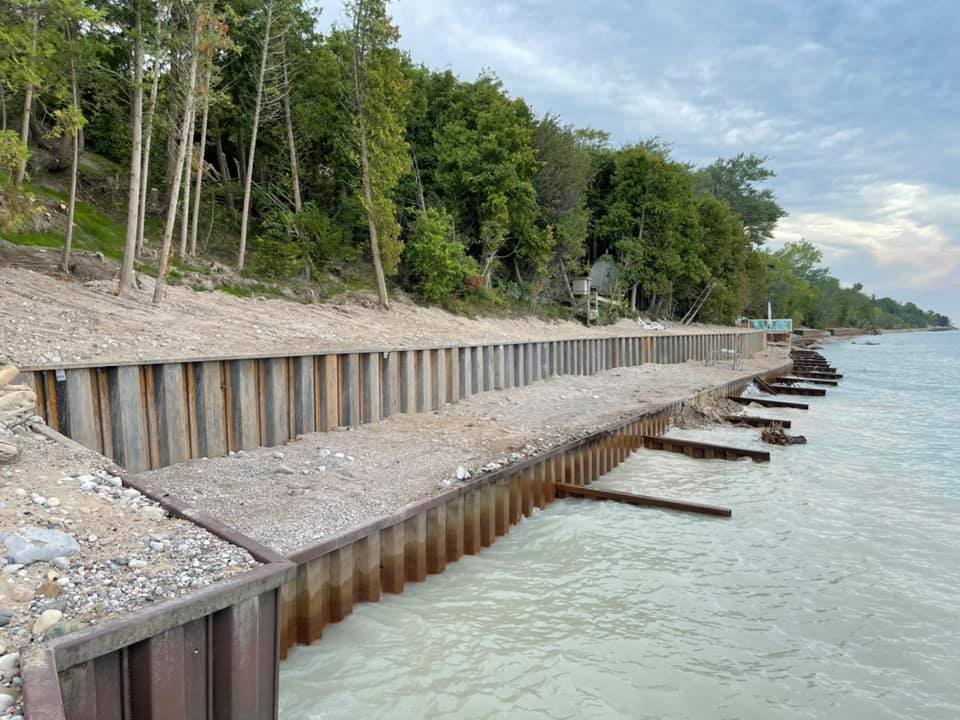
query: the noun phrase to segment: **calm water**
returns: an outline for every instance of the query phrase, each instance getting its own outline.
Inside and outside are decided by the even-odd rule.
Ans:
[[[295,650],[281,670],[281,717],[295,718],[960,718],[960,465],[957,454],[957,414],[960,409],[960,333],[884,335],[875,347],[844,343],[823,351],[846,378],[826,399],[811,399],[811,412],[763,410],[760,414],[790,418],[809,445],[772,449],[772,464],[696,460],[642,450],[604,480],[612,486],[730,506],[735,515],[728,521],[589,501],[563,500],[524,522],[479,556],[463,558],[446,572],[381,603],[358,607],[349,621],[327,628],[321,644]],[[756,431],[727,429],[683,434],[744,446],[759,445]]]

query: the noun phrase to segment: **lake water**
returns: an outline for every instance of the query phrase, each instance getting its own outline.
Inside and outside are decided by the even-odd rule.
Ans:
[[[810,412],[766,409],[753,413],[793,419],[793,433],[807,435],[808,446],[772,447],[772,463],[698,461],[666,453],[641,450],[601,482],[617,488],[732,507],[731,520],[580,500],[559,501],[523,523],[480,555],[461,559],[442,574],[375,605],[358,606],[349,620],[327,628],[319,645],[295,649],[281,668],[281,717],[287,720],[314,718],[865,718],[960,718],[960,464],[957,453],[957,415],[960,410],[960,332],[888,335],[872,339],[880,345],[833,343],[822,352],[846,375],[839,388],[811,400]],[[757,430],[725,429],[679,433],[740,446],[760,446]]]

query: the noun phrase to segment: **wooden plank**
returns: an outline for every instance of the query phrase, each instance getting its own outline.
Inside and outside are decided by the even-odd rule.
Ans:
[[[380,365],[381,360],[380,353],[365,353],[360,357],[363,364],[362,413],[362,423],[369,423],[378,422],[381,418],[381,385],[382,373]]]
[[[385,353],[382,365],[382,377],[381,381],[382,395],[382,405],[381,412],[383,417],[389,417],[400,412],[400,399],[399,395],[400,387],[399,367],[400,363],[400,353],[396,352]]]
[[[259,386],[256,360],[239,360],[230,362],[232,401],[230,411],[236,445],[236,449],[248,450],[258,447],[260,443]]]
[[[399,371],[400,378],[399,383],[399,412],[407,414],[413,414],[417,412],[416,397],[416,353],[412,351],[403,351],[400,356]]]
[[[770,453],[765,451],[737,448],[677,438],[645,436],[643,445],[648,449],[682,453],[695,458],[735,460],[741,458],[749,458],[755,462],[770,462]]]
[[[273,447],[284,444],[292,437],[289,425],[289,396],[288,362],[286,358],[275,358],[261,361],[263,372],[264,423],[263,434],[266,445]]]
[[[326,355],[318,358],[320,383],[320,430],[326,432],[334,430],[340,426],[339,393],[339,355]]]
[[[293,409],[293,434],[308,434],[316,431],[316,409],[317,405],[315,360],[315,356],[301,356],[294,358]]]
[[[422,582],[426,579],[427,573],[426,531],[427,531],[426,513],[422,512],[407,519],[404,524],[404,531],[405,549],[404,553],[405,563],[405,576],[406,582]]]
[[[566,484],[557,484],[556,489],[559,497],[568,496],[602,500],[609,500],[644,507],[657,507],[681,511],[724,517],[732,517],[732,511],[728,508],[703,504],[680,500],[676,500],[644,495]]]
[[[153,367],[154,378],[155,403],[157,418],[157,435],[160,453],[159,460],[160,467],[185,462],[190,458],[190,443],[185,369],[182,363],[171,363]]]
[[[776,407],[797,409],[806,410],[810,408],[808,404],[751,397],[734,397],[727,398],[742,405],[757,404],[764,407]]]
[[[139,366],[114,367],[110,373],[110,410],[114,457],[117,463],[131,472],[141,472],[150,468],[144,407],[141,370]]]
[[[64,434],[86,447],[100,451],[102,447],[98,441],[100,434],[98,430],[99,418],[95,418],[95,371],[90,369],[66,370],[65,428]]]
[[[361,422],[361,412],[360,362],[359,355],[355,353],[349,353],[340,356],[340,395],[341,399],[340,414],[341,424],[347,427],[358,427]]]

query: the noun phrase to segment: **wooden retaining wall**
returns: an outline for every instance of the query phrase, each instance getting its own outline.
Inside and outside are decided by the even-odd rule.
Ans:
[[[683,403],[677,401],[630,419],[581,440],[570,442],[549,452],[466,483],[430,499],[407,506],[399,512],[290,554],[289,559],[297,564],[296,580],[282,586],[283,609],[280,646],[282,657],[296,644],[309,644],[321,639],[324,626],[345,619],[357,603],[378,601],[386,593],[401,593],[407,583],[424,581],[428,575],[443,572],[447,565],[489,546],[537,508],[543,508],[555,499],[555,483],[587,485],[615,468],[641,446],[645,437],[661,435]],[[705,400],[740,395],[756,377],[772,379],[790,369],[790,363],[768,372],[749,375],[698,394],[696,398]]]
[[[279,445],[302,434],[374,422],[397,413],[426,412],[481,392],[526,385],[554,375],[591,375],[607,369],[651,363],[674,363],[708,359],[712,350],[735,349],[747,357],[766,348],[764,332],[731,332],[508,343],[313,354],[278,357],[252,357],[96,366],[92,365],[29,368],[37,394],[37,412],[49,426],[133,472],[154,469],[198,458],[223,456],[232,451]]]

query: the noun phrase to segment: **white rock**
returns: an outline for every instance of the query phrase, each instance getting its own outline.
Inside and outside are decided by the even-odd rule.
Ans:
[[[46,498],[42,496],[34,493],[31,497],[33,503],[40,506],[44,506],[47,502]]]
[[[285,458],[285,454],[283,452],[277,451],[272,454],[275,459],[282,460]]]
[[[34,637],[40,637],[61,620],[62,616],[62,611],[51,609],[43,612],[39,617],[35,623],[32,630]]]
[[[19,667],[20,661],[19,652],[12,652],[0,656],[0,671],[5,673]]]
[[[6,713],[9,709],[13,707],[16,701],[13,696],[5,694],[0,694],[0,713]]]
[[[58,507],[61,505],[61,501],[57,497],[52,497],[47,499],[47,507]]]
[[[456,476],[457,480],[462,481],[468,480],[471,476],[470,472],[463,466],[458,466],[456,472]]]
[[[166,512],[160,506],[147,506],[140,510],[141,514],[149,519],[160,520],[166,517]]]
[[[132,569],[141,569],[146,568],[149,564],[147,561],[139,559],[132,559],[128,561],[128,566]]]
[[[25,489],[21,488],[17,488],[15,491],[15,495],[19,497],[25,497],[26,493]]]
[[[5,575],[12,575],[20,571],[24,566],[23,564],[15,563],[4,565],[2,570]]]

